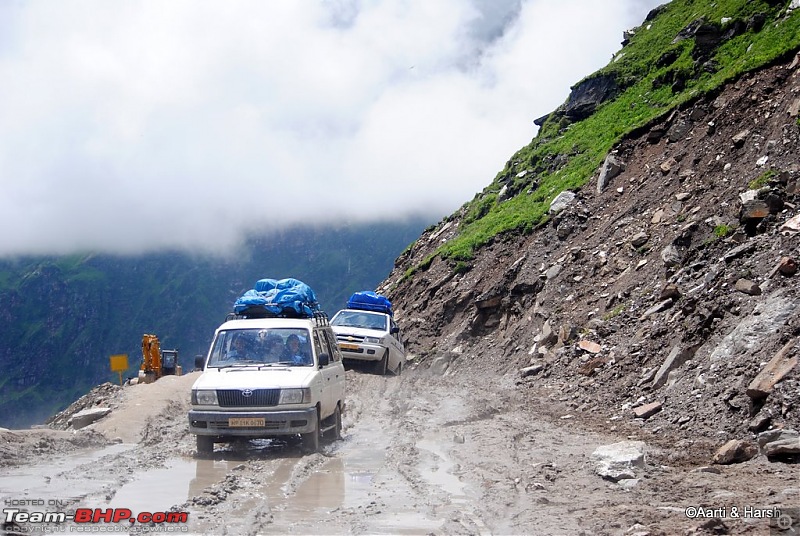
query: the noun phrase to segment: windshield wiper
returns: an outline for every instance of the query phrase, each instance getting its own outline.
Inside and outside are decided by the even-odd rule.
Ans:
[[[209,368],[219,368],[217,369],[231,368],[246,367],[254,365],[258,365],[262,364],[261,362],[252,360],[241,360],[234,363],[227,364],[216,366],[209,366]]]

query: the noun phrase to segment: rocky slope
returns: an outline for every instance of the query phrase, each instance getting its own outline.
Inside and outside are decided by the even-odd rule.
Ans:
[[[555,412],[577,419],[584,425],[608,429],[630,424],[657,440],[704,444],[699,451],[688,448],[683,452],[708,457],[728,439],[748,441],[768,428],[800,429],[798,351],[800,288],[795,270],[800,257],[799,163],[800,54],[734,81],[720,91],[693,101],[619,142],[589,183],[554,200],[547,222],[529,233],[499,234],[467,263],[454,261],[435,254],[440,245],[458,235],[465,209],[430,229],[401,257],[380,289],[393,299],[409,345],[420,363],[446,375],[500,372],[510,378],[532,398],[548,397],[561,404]],[[800,452],[800,443],[782,454]]]

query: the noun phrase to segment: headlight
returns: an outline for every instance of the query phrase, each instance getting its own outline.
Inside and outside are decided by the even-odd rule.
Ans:
[[[192,390],[192,404],[201,405],[218,405],[218,401],[217,397],[216,390]]]
[[[278,404],[300,404],[310,400],[310,389],[306,388],[298,388],[294,389],[283,389],[281,390]]]
[[[381,344],[382,340],[381,338],[371,337],[364,337],[364,342],[366,343],[377,344]]]

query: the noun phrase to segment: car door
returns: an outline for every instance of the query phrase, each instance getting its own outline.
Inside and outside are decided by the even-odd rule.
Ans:
[[[341,354],[335,334],[331,328],[326,328],[322,330],[330,351],[330,360],[329,367],[331,371],[331,387],[330,391],[331,399],[331,412],[334,409],[336,404],[339,400],[344,401],[345,391],[345,371]]]
[[[389,338],[390,354],[390,369],[395,370],[398,364],[404,362],[405,358],[405,352],[400,332],[399,331],[399,327],[394,320],[390,318],[390,331],[391,337]],[[397,333],[392,333],[396,329]]]
[[[315,329],[313,333],[315,347],[318,356],[324,353],[329,356],[329,364],[320,367],[319,372],[322,378],[323,388],[323,395],[320,401],[320,412],[322,418],[327,418],[333,413],[334,405],[333,393],[336,383],[336,372],[329,342],[324,333],[324,329]]]

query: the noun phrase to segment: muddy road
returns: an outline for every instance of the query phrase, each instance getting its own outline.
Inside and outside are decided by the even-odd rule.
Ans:
[[[760,457],[743,464],[710,467],[705,443],[675,441],[647,433],[633,420],[592,420],[592,411],[582,411],[574,401],[561,400],[558,385],[543,385],[536,395],[515,385],[515,375],[435,375],[427,369],[409,367],[400,377],[381,377],[356,369],[347,371],[348,395],[342,441],[326,442],[318,454],[301,455],[299,441],[258,440],[219,444],[210,460],[196,457],[194,437],[185,432],[189,389],[196,374],[165,378],[153,384],[118,388],[101,399],[113,412],[81,431],[34,430],[2,433],[4,449],[16,452],[14,459],[6,457],[0,480],[0,493],[6,510],[49,511],[81,508],[128,509],[134,512],[187,512],[189,521],[169,526],[171,531],[197,534],[679,534],[696,532],[770,534],[767,519],[730,517],[730,508],[800,505],[797,465],[773,464]],[[632,467],[635,476],[614,482],[596,475],[592,453],[600,446],[633,439],[644,442],[645,462]],[[726,513],[720,520],[686,517],[690,506]],[[117,528],[134,534],[153,529],[145,525],[120,523]],[[5,530],[32,532],[36,524],[21,522],[17,528],[8,523]],[[49,525],[49,529],[75,530],[75,525]]]

